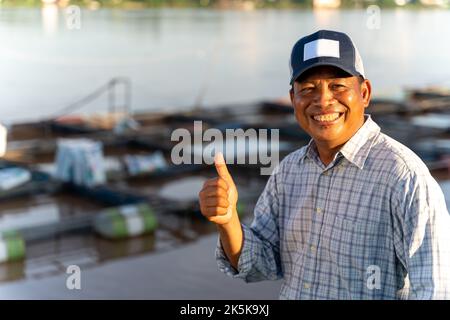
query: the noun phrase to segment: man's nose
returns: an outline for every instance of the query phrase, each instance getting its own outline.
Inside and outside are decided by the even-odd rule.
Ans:
[[[327,107],[335,102],[334,100],[335,100],[333,93],[328,87],[327,85],[322,85],[316,90],[316,94],[314,98],[314,102],[322,108]]]

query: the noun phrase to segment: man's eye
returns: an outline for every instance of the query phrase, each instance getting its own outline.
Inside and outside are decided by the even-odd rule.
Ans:
[[[313,89],[313,87],[305,87],[301,89],[300,92],[304,94],[305,93],[311,92]]]
[[[337,90],[345,89],[346,87],[345,85],[341,84],[333,84],[332,87],[332,89]]]

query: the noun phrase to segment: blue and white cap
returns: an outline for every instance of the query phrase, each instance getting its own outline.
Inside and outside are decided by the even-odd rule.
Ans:
[[[359,52],[351,39],[347,34],[340,32],[328,30],[320,30],[312,34],[299,39],[292,49],[290,64],[291,78],[290,83],[291,85],[306,71],[314,67],[326,65],[338,67],[351,75],[365,77],[363,64]]]

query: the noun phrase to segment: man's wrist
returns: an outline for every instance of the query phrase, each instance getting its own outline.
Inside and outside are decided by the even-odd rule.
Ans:
[[[240,222],[239,217],[237,212],[236,207],[232,209],[232,215],[230,221],[224,224],[218,225],[219,231],[228,233],[231,231],[235,230],[235,229],[238,225],[240,228]]]

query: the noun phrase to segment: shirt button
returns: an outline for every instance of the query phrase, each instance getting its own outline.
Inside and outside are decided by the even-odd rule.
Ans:
[[[315,253],[316,249],[316,247],[315,246],[311,246],[310,248],[311,252]]]
[[[328,170],[322,173],[324,174],[322,175],[329,176],[329,174],[330,174]]]
[[[316,212],[319,213],[323,212],[322,211],[321,208],[316,208]]]
[[[310,289],[311,285],[308,283],[304,283],[304,288],[306,289]]]

